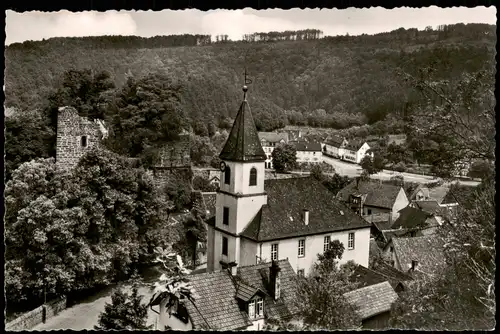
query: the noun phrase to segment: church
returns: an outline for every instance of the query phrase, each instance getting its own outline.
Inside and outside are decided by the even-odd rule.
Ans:
[[[159,306],[156,328],[182,330],[200,329],[217,330],[264,330],[270,319],[289,321],[299,321],[296,294],[296,275],[308,275],[319,253],[323,252],[332,240],[338,239],[346,247],[340,263],[352,260],[368,268],[371,224],[351,210],[318,181],[310,177],[276,180],[265,180],[265,165],[266,159],[246,97],[247,87],[243,86],[244,97],[229,136],[220,155],[220,188],[216,195],[215,216],[207,220],[207,271],[189,275],[189,282],[199,296],[194,300],[183,300],[172,315],[166,312],[167,298],[155,300],[150,306]]]
[[[266,155],[262,147],[246,96],[248,88],[243,86],[244,96],[227,141],[220,154],[221,163],[220,188],[216,196],[216,215],[207,221],[207,273],[229,268],[235,271],[237,267],[254,265],[275,260],[287,260],[298,275],[307,275],[316,261],[318,254],[323,252],[331,241],[336,239],[343,243],[345,249],[341,263],[352,260],[361,265],[368,267],[370,232],[371,224],[363,219],[335,198],[334,194],[312,177],[300,178],[265,180]]]

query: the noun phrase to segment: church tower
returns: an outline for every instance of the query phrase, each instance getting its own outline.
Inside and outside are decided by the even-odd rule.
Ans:
[[[213,272],[228,267],[235,269],[242,262],[240,251],[241,247],[239,235],[255,217],[263,205],[267,204],[267,196],[264,189],[266,155],[261,146],[257,131],[246,96],[248,88],[243,86],[244,96],[227,141],[219,156],[222,161],[221,166],[220,188],[216,198],[216,212],[215,221],[208,225],[207,252],[207,272]]]

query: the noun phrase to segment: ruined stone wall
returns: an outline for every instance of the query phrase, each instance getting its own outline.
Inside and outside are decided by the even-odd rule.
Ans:
[[[91,121],[84,117],[80,117],[76,109],[71,107],[61,107],[58,114],[57,132],[56,163],[59,168],[67,169],[76,167],[81,157],[90,150],[99,147],[102,136],[99,126],[96,122]]]
[[[168,181],[171,178],[184,180],[191,185],[193,172],[191,167],[190,146],[190,141],[189,134],[182,134],[178,141],[166,143],[160,150],[159,161],[153,168],[153,173],[156,184],[161,185]]]
[[[65,297],[52,301],[44,305],[38,307],[33,310],[26,313],[20,316],[14,320],[6,324],[6,331],[28,330],[45,321],[51,318],[56,315],[67,307],[67,301]]]

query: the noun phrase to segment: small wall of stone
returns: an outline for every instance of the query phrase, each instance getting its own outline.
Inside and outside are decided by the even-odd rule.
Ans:
[[[40,306],[35,309],[24,314],[12,321],[6,324],[5,331],[13,331],[28,330],[43,322],[44,322],[44,307],[45,309],[45,320],[49,319],[56,315],[67,307],[67,301],[65,297],[55,300],[44,305]]]
[[[59,168],[67,169],[76,167],[81,157],[87,152],[95,147],[99,147],[102,135],[99,126],[96,122],[91,121],[84,117],[80,117],[76,109],[72,107],[61,107],[58,114],[57,135],[56,158],[56,163]],[[86,145],[83,147],[82,137],[86,137]]]

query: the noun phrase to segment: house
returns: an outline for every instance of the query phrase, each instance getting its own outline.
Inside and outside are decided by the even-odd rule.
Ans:
[[[275,147],[279,144],[283,144],[288,143],[289,140],[287,132],[278,133],[274,132],[258,132],[258,136],[260,140],[260,143],[266,155],[265,168],[269,169],[273,168],[272,157],[272,153]]]
[[[287,260],[280,260],[251,266],[235,267],[226,270],[189,275],[189,282],[195,290],[198,297],[193,302],[186,300],[180,303],[176,313],[171,316],[166,311],[166,299],[159,299],[153,302],[153,306],[159,306],[158,314],[157,329],[192,330],[261,330],[269,318],[280,319],[288,321],[292,320],[297,311],[295,300],[295,280],[296,274]]]
[[[340,158],[344,153],[344,149],[347,144],[347,140],[345,138],[338,136],[333,136],[329,138],[322,144],[323,154],[337,158]]]
[[[349,206],[353,210],[369,221],[370,221],[370,215],[388,215],[388,220],[391,224],[398,216],[400,210],[407,206],[409,202],[402,187],[373,180],[363,180],[358,178],[338,192],[337,197]]]
[[[265,180],[265,170],[266,154],[261,145],[248,103],[245,98],[236,116],[233,127],[219,156],[221,160],[221,185],[216,196],[216,217],[207,220],[208,272],[218,271],[230,265],[237,266],[253,265],[262,261],[287,259],[294,270],[301,275],[306,275],[317,258],[317,254],[323,252],[331,240],[337,239],[344,244],[346,249],[342,261],[352,261],[367,266],[369,253],[370,224],[350,210],[341,202],[320,182],[311,177],[299,178]]]
[[[442,269],[446,266],[446,262],[444,254],[444,241],[436,235],[427,235],[418,237],[393,237],[389,243],[385,246],[384,251],[386,255],[391,257],[391,262],[395,268],[403,272],[408,273],[414,277],[419,274],[424,275],[439,275]]]
[[[409,182],[405,181],[402,185],[403,189],[404,189],[406,194],[409,201],[418,200],[428,200],[430,199],[429,194],[429,189],[421,184],[416,182]],[[388,182],[392,182],[394,181],[390,181]]]
[[[370,147],[365,141],[357,140],[350,140],[345,147],[342,155],[341,156],[341,160],[349,161],[354,163],[359,164],[365,156]],[[373,153],[370,155],[373,156]]]
[[[317,142],[294,141],[290,143],[295,146],[296,152],[297,163],[303,163],[318,164],[322,162],[322,157],[321,144]]]
[[[392,305],[397,299],[398,295],[387,281],[385,281],[380,283],[366,286],[344,294],[345,298],[356,307],[362,320],[362,329],[387,329],[390,317],[390,312]]]
[[[456,183],[457,184],[452,184],[440,204],[443,207],[451,207],[460,205],[464,206],[473,198],[476,187],[472,186],[463,185]]]
[[[410,206],[408,206],[399,211],[400,215],[399,216],[392,226],[392,230],[404,230],[410,232],[410,236],[416,236],[434,234],[438,226],[441,225],[441,222],[437,220],[434,214],[429,212],[424,211]]]

